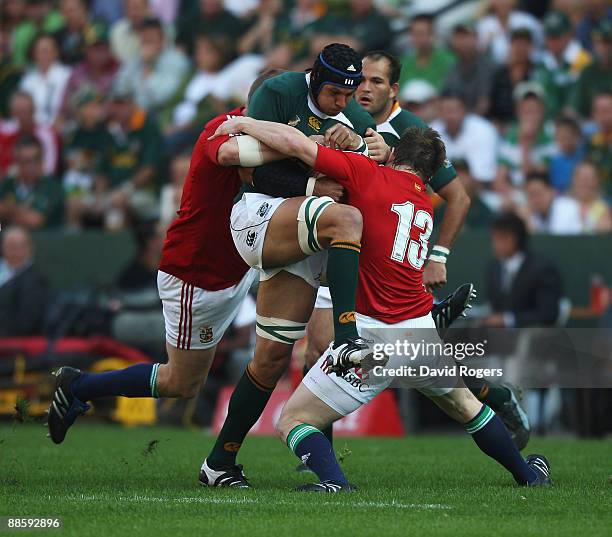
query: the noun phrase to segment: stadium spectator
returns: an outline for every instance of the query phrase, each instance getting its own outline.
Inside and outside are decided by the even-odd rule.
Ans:
[[[463,159],[453,160],[453,165],[462,184],[471,201],[470,207],[463,226],[470,229],[487,229],[494,217],[494,213],[491,208],[485,201],[482,196],[483,190],[483,183],[475,179],[470,173],[469,166],[467,162]],[[435,209],[434,217],[434,221],[441,222],[443,217],[445,205],[442,205]]]
[[[447,158],[451,160],[462,159],[468,163],[471,175],[480,182],[490,182],[494,179],[495,173],[498,136],[494,126],[487,120],[477,115],[468,113],[463,96],[457,93],[446,93],[442,95],[440,106],[440,119],[433,122],[431,126],[438,131],[446,147]]]
[[[123,64],[128,63],[138,57],[140,46],[140,29],[143,22],[150,14],[147,0],[125,0],[124,4],[125,8],[125,16],[114,23],[110,30],[110,44],[113,55]]]
[[[428,124],[431,124],[439,115],[438,110],[439,106],[438,93],[434,87],[426,81],[420,80],[414,80],[407,83],[401,90],[399,96],[399,100],[402,107],[413,113]]]
[[[185,9],[178,21],[177,43],[191,56],[194,49],[195,38],[198,33],[203,33],[208,35],[225,37],[229,39],[231,43],[236,43],[244,33],[244,23],[230,12],[224,8],[222,0],[196,0],[192,9]]]
[[[1,26],[0,29],[0,120],[9,117],[9,103],[14,92],[18,89],[22,74],[22,70],[13,63],[8,53],[8,34],[2,32]]]
[[[542,88],[539,84],[532,82],[525,82],[516,86],[514,94],[517,112],[517,121],[509,127],[499,146],[497,181],[502,183],[507,182],[515,186],[522,186],[525,176],[532,171],[542,171],[546,169],[555,150],[552,127],[545,120],[545,96]]]
[[[170,165],[170,182],[164,185],[161,190],[160,197],[160,206],[159,210],[161,226],[165,229],[174,219],[180,206],[183,185],[189,171],[191,157],[189,153],[185,153],[175,156]]]
[[[582,232],[582,222],[579,204],[574,198],[561,195],[557,195],[547,175],[543,173],[536,172],[527,176],[526,180],[525,189],[527,204],[519,209],[519,213],[523,216],[531,232],[561,235],[578,234]]]
[[[26,4],[25,0],[11,0],[0,3],[0,30],[4,33],[11,34],[15,29],[24,19],[26,15]]]
[[[64,157],[66,169],[63,178],[63,185],[66,197],[66,224],[72,231],[87,226],[101,226],[107,202],[105,194],[104,183],[98,176],[103,165],[106,149],[112,142],[105,122],[104,111],[101,95],[90,89],[84,88],[73,97],[76,121],[67,132],[64,138]]]
[[[488,291],[488,296],[492,312],[483,322],[487,327],[538,327],[554,325],[559,315],[559,307],[563,289],[560,274],[555,266],[528,248],[528,233],[524,222],[513,213],[502,213],[493,221],[491,231],[492,246],[495,258],[489,265],[486,278]]]
[[[26,15],[24,19],[13,31],[11,41],[11,46],[14,66],[24,67],[28,62],[29,51],[33,42],[37,36],[43,33],[47,34],[51,34],[57,31],[63,26],[64,22],[62,15],[55,7],[55,2],[48,0],[28,0],[26,10]]]
[[[218,85],[219,73],[226,62],[229,43],[223,38],[212,38],[202,34],[196,37],[195,43],[194,60],[195,66],[179,82],[179,86],[174,94],[160,111],[160,121],[164,134],[166,147],[169,153],[175,153],[189,147],[194,143],[206,122],[210,119],[223,111],[223,105],[214,101],[210,95],[214,93]]]
[[[57,39],[60,47],[60,54],[63,62],[69,65],[73,65],[83,60],[87,32],[91,32],[91,27],[87,5],[85,0],[61,0],[59,4],[61,12],[65,22],[64,26],[55,33]]]
[[[333,35],[335,40],[345,42],[351,41],[355,49],[363,53],[370,50],[385,49],[390,45],[391,30],[388,18],[375,7],[373,0],[348,0],[348,11],[341,14],[329,13],[322,18],[317,25],[317,32],[329,35]]]
[[[69,80],[61,112],[62,120],[74,115],[74,110],[70,110],[70,102],[78,92],[86,90],[93,90],[101,95],[106,95],[110,90],[118,71],[118,64],[111,54],[108,39],[108,29],[100,23],[93,24],[84,37],[84,60],[75,66]]]
[[[400,80],[400,88],[412,80],[419,79],[427,81],[438,91],[440,91],[449,72],[455,62],[454,55],[444,48],[436,45],[436,36],[434,30],[434,21],[431,15],[417,15],[411,20],[409,30],[410,50],[402,59],[402,72]]]
[[[555,117],[567,106],[570,87],[576,82],[581,72],[591,61],[591,55],[580,44],[577,40],[573,38],[571,21],[565,13],[557,11],[552,11],[547,14],[543,22],[546,48],[541,59],[541,63],[537,68],[535,77],[542,85],[545,91],[547,100],[547,111],[551,117]]]
[[[580,125],[571,117],[562,117],[555,122],[555,142],[556,148],[550,159],[549,172],[550,179],[553,186],[559,193],[563,193],[567,191],[571,183],[575,167],[581,162],[584,156],[584,145],[582,141]]]
[[[167,41],[163,27],[159,19],[149,18],[142,22],[140,29],[140,48],[138,57],[124,65],[118,75],[118,84],[131,90],[138,105],[147,110],[157,110],[167,103],[175,92],[189,69],[189,61],[180,51]]]
[[[510,43],[510,48],[507,63],[499,66],[493,76],[490,97],[490,107],[489,114],[491,118],[502,124],[515,119],[515,110],[513,94],[517,84],[534,79],[536,72],[536,64],[531,60],[533,44],[531,31],[524,29],[518,29],[511,32]]]
[[[4,224],[21,226],[30,229],[35,229],[60,225],[62,221],[63,201],[63,192],[58,179],[52,176],[44,175],[42,163],[42,150],[40,142],[34,137],[23,137],[15,145],[16,174],[0,182],[0,221]]]
[[[570,106],[585,118],[589,117],[594,96],[603,91],[609,91],[612,87],[612,21],[604,20],[593,32],[593,39],[595,55],[595,61],[589,65],[583,70],[574,86],[569,98]]]
[[[123,8],[124,0],[91,0],[89,12],[92,19],[104,21],[107,24],[112,24],[119,20],[123,15]],[[172,0],[167,0],[170,4]]]
[[[130,216],[149,218],[156,216],[158,204],[155,198],[155,184],[156,174],[163,163],[164,150],[162,136],[156,121],[150,114],[136,105],[129,89],[118,85],[112,89],[109,105],[109,120],[108,129],[111,141],[106,148],[106,152],[101,170],[103,179],[98,191],[108,193],[109,207],[105,214],[105,226],[109,229],[119,229],[127,223]]]
[[[509,58],[511,35],[518,29],[525,29],[531,34],[537,51],[541,46],[543,41],[542,36],[542,30],[540,24],[536,18],[529,14],[515,9],[517,0],[491,0],[491,12],[479,21],[477,26],[481,50],[489,52],[496,63],[504,64]]]
[[[183,3],[182,0],[147,0],[152,14],[161,20],[168,27],[173,25],[181,8]]]
[[[594,97],[593,104],[592,115],[597,131],[589,138],[586,149],[586,153],[590,161],[597,165],[603,184],[605,192],[608,197],[612,198],[612,88],[607,91],[598,94]]]
[[[278,34],[280,30],[280,25],[284,22],[279,16],[282,10],[283,6],[280,0],[262,0],[255,15],[245,22],[248,28],[238,42],[237,51],[238,55],[253,53],[260,54],[264,54],[270,50],[278,41]]]
[[[2,256],[0,260],[0,337],[15,337],[35,335],[42,333],[42,323],[47,303],[48,290],[45,281],[34,266],[32,241],[26,228],[14,226],[2,230]]]
[[[58,138],[54,130],[50,125],[37,123],[34,117],[34,103],[31,95],[23,91],[17,91],[11,96],[10,107],[10,117],[6,120],[0,120],[0,177],[10,173],[14,162],[14,146],[21,137],[33,136],[40,142],[43,152],[43,174],[48,175],[54,174],[57,168],[59,156],[59,143]]]
[[[279,29],[279,39],[282,43],[290,46],[293,56],[298,60],[303,60],[307,54],[313,36],[317,31],[323,19],[326,7],[323,3],[316,0],[297,0],[292,6],[281,15],[281,21],[278,25]]]
[[[607,0],[583,0],[582,3],[583,4],[584,16],[576,28],[576,34],[582,45],[591,52],[594,52],[593,42],[592,38],[593,32],[603,21],[612,21],[612,7]]]
[[[457,62],[450,70],[444,83],[444,91],[460,92],[464,94],[468,110],[473,113],[485,116],[488,110],[492,83],[495,66],[486,54],[479,52],[475,25],[471,23],[462,23],[455,26],[451,38],[451,47],[457,58]]]
[[[578,202],[580,208],[581,228],[581,233],[599,233],[612,231],[612,218],[610,208],[602,196],[601,184],[597,167],[588,162],[584,162],[577,166],[574,173],[571,191],[572,198]]]
[[[63,101],[71,71],[69,67],[60,63],[58,46],[54,36],[43,34],[34,39],[32,52],[34,63],[27,71],[21,81],[20,88],[32,95],[35,107],[35,116],[37,123],[52,125],[56,120]]]
[[[131,292],[140,291],[148,289],[153,290],[157,299],[157,278],[163,242],[163,236],[153,223],[143,224],[136,229],[137,252],[134,258],[123,268],[118,277],[117,284],[120,290],[127,292]]]

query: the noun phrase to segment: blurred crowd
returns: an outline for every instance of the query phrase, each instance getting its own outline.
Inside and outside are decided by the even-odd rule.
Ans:
[[[408,2],[361,0],[313,1],[309,0],[3,0],[0,9],[0,221],[33,229],[62,226],[73,232],[91,226],[115,231],[142,221],[160,221],[165,227],[175,215],[192,147],[205,121],[245,100],[251,82],[266,68],[306,70],[324,45],[341,40],[362,52],[378,49],[390,50],[402,60],[399,102],[441,132],[449,155],[473,201],[466,226],[487,227],[495,213],[510,209],[522,216],[531,231],[568,234],[612,231],[612,8],[606,0],[495,0],[476,2],[471,18],[457,20],[441,35],[435,14],[409,12]]]

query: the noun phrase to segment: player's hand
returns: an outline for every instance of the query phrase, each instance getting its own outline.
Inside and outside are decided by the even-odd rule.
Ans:
[[[344,125],[339,123],[334,125],[325,132],[324,140],[326,145],[334,149],[349,150],[355,150],[359,148],[362,143],[361,137],[356,133]]]
[[[423,276],[423,283],[427,291],[431,293],[436,289],[446,284],[447,282],[447,273],[445,264],[432,261],[428,261],[424,269]]]
[[[326,177],[320,177],[322,178],[317,178],[312,195],[320,197],[323,196],[327,196],[331,197],[334,201],[338,202],[342,198],[344,194],[344,188],[338,183],[334,180]]]
[[[214,140],[214,139],[224,135],[233,135],[241,133],[245,125],[250,118],[240,117],[236,117],[229,119],[219,125],[214,134],[207,139],[210,140]]]
[[[382,135],[369,127],[365,134],[364,140],[367,144],[369,157],[378,162],[382,163],[386,163],[391,153],[391,148],[386,143]]]

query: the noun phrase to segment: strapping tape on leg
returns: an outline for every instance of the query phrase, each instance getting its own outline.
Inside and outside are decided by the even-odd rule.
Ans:
[[[293,344],[297,341],[305,336],[306,332],[306,324],[287,320],[256,315],[256,332],[260,337],[284,344]]]
[[[324,210],[332,204],[335,203],[332,198],[327,196],[319,197],[312,196],[303,201],[299,209],[297,218],[298,222],[298,238],[300,247],[304,254],[308,255],[312,255],[322,250],[317,237],[317,231],[316,226],[317,222]]]

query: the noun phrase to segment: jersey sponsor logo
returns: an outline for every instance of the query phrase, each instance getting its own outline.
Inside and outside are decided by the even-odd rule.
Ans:
[[[213,339],[213,330],[212,326],[204,326],[200,328],[200,333],[199,335],[200,343],[204,343],[203,344],[211,342]]]
[[[257,215],[263,218],[266,216],[269,211],[271,207],[269,203],[268,202],[264,202],[259,208],[257,211]]]
[[[288,123],[289,126],[295,127],[300,123],[301,119],[297,114],[293,119],[291,119]]]
[[[237,442],[226,442],[223,447],[225,451],[232,452],[238,452],[241,446],[241,443]]]
[[[342,324],[347,324],[352,322],[356,322],[356,315],[354,311],[349,311],[351,312],[344,312],[340,314],[339,318],[339,322]]]
[[[259,234],[255,231],[249,231],[247,234],[246,240],[245,241],[247,246],[249,247],[253,247],[253,246],[258,235]]]
[[[322,124],[321,125],[321,120],[317,118],[314,116],[309,116],[308,121],[308,125],[314,130],[318,132],[320,131]]]

